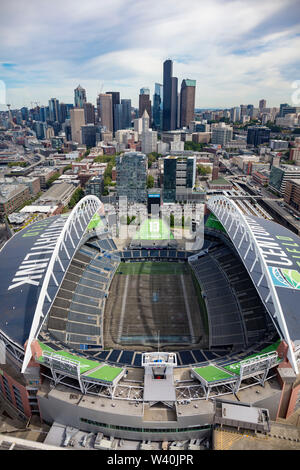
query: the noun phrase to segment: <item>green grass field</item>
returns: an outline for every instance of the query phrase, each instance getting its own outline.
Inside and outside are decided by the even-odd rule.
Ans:
[[[141,262],[131,263],[121,262],[118,268],[117,273],[127,275],[157,275],[161,274],[166,275],[172,274],[177,275],[184,274],[188,274],[189,272],[188,266],[184,263],[160,262]]]
[[[257,358],[257,359],[264,354],[276,351],[280,343],[280,339],[278,341],[261,350],[260,353],[250,355],[243,360],[245,360],[253,358]],[[240,371],[240,362],[239,362],[224,366],[224,370],[225,369],[238,375],[239,375]],[[278,363],[282,361],[281,360],[278,356]]]
[[[206,367],[197,368],[193,369],[196,373],[206,380],[208,383],[211,382],[222,380],[224,380],[232,378],[232,375],[214,366],[204,366]]]
[[[148,219],[142,223],[140,228],[137,232],[134,238],[136,239],[149,240],[165,240],[174,239],[173,235],[166,223],[161,219]]]
[[[95,228],[103,226],[103,223],[99,215],[97,214],[95,214],[91,220],[87,228],[87,230],[91,230]]]
[[[121,373],[123,369],[121,368],[104,365],[104,366],[97,370],[86,375],[88,376],[88,377],[97,379],[101,381],[109,382],[113,382],[114,379]]]
[[[219,220],[211,213],[207,219],[206,223],[205,224],[206,227],[212,228],[226,233],[226,231],[225,229]]]

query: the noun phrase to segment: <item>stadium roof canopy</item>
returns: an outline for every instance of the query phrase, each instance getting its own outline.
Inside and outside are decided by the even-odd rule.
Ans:
[[[300,338],[300,237],[281,225],[263,218],[252,216],[246,216],[233,201],[221,195],[211,197],[208,201],[208,207],[222,224],[235,247],[249,274],[282,339],[286,341],[289,347],[288,357],[296,373],[300,370],[297,363],[297,353],[299,362]]]
[[[70,214],[54,216],[34,223],[17,233],[4,245],[0,252],[0,295],[1,299],[0,320],[0,331],[10,342],[23,349],[26,341],[28,340],[23,368],[23,373],[26,368],[31,356],[30,344],[37,336],[45,319],[71,261],[93,216],[103,209],[103,204],[96,196],[86,196],[75,207]]]

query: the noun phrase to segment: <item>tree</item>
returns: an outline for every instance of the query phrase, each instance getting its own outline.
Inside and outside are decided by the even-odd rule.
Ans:
[[[147,186],[148,190],[149,188],[153,188],[154,186],[154,177],[152,175],[148,175],[147,178]]]
[[[15,162],[10,162],[6,165],[9,167],[13,167],[16,166],[25,167],[29,165],[29,164],[30,163],[21,161],[17,161]]]
[[[79,200],[83,198],[84,194],[84,192],[81,187],[78,187],[73,194],[69,202],[68,207],[70,209],[72,209],[79,201]]]
[[[72,165],[70,164],[66,166],[63,168],[63,173],[64,173],[69,170],[72,169]]]
[[[55,173],[55,174],[50,177],[46,183],[47,190],[48,189],[49,189],[54,181],[58,179],[60,177],[60,173],[58,172]]]
[[[201,151],[206,144],[200,143],[196,143],[192,141],[188,141],[184,143],[184,150]]]
[[[211,168],[207,166],[202,165],[198,165],[197,168],[198,174],[202,176],[207,176],[205,175],[211,174]]]

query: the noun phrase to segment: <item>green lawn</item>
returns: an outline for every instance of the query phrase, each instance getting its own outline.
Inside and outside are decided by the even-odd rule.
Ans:
[[[75,360],[80,362],[80,369],[81,373],[83,373],[88,371],[100,365],[100,363],[92,360],[87,359],[83,357],[75,355],[63,350],[55,351],[51,348],[46,345],[45,345],[39,341],[39,344],[43,352],[52,352],[56,356],[64,357],[68,359]],[[43,360],[42,356],[37,359],[41,362],[43,362]]]
[[[253,354],[245,358],[244,360],[247,360],[255,357],[258,358],[262,355],[267,353],[276,351],[277,348],[280,343],[280,340],[277,341],[277,342],[263,349],[260,353],[256,354]],[[225,369],[238,375],[239,375],[240,371],[240,362],[237,362],[224,367],[224,369]],[[280,360],[282,359],[278,358],[278,362],[282,361]]]
[[[232,378],[232,375],[214,366],[204,366],[206,367],[197,368],[193,369],[196,373],[209,383],[210,382],[229,379]]]
[[[188,267],[185,263],[167,262],[133,262],[129,263],[121,262],[116,272],[120,274],[131,275],[143,275],[141,274],[153,275],[164,274],[162,275],[173,274],[175,275],[186,274],[189,272]]]
[[[140,228],[135,235],[134,239],[151,240],[165,240],[174,239],[173,235],[166,223],[161,219],[147,219],[141,224]]]
[[[219,220],[211,213],[207,219],[205,225],[207,227],[215,229],[226,233],[226,231],[225,229]]]
[[[99,215],[97,214],[95,214],[91,220],[87,228],[87,230],[91,230],[98,227],[99,226],[103,226],[103,223]]]
[[[108,366],[106,365],[99,369],[86,375],[87,377],[96,379],[107,382],[113,382],[114,379],[121,373],[123,369],[121,368]]]

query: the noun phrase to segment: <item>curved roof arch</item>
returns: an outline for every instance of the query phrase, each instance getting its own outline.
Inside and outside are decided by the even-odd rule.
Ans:
[[[284,227],[272,221],[253,216],[246,216],[240,209],[235,202],[222,195],[212,196],[208,201],[207,206],[219,220],[222,224],[235,247],[272,319],[279,334],[286,342],[289,348],[288,357],[295,372],[299,374],[299,366],[295,352],[300,345],[300,319],[299,315],[300,295],[300,238]]]
[[[89,224],[94,215],[104,209],[103,204],[97,196],[89,195],[81,199],[73,209],[69,215],[57,239],[50,259],[47,268],[40,291],[31,325],[21,372],[24,373],[28,365],[31,358],[31,345],[33,340],[36,339],[57,293],[59,287],[76,251]],[[53,287],[51,289],[51,282]]]

